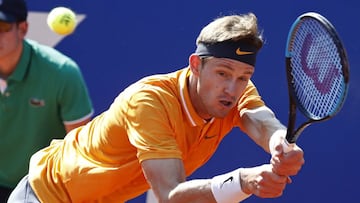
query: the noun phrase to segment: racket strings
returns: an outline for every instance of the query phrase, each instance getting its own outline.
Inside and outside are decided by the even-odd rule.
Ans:
[[[303,21],[297,28],[297,33],[293,35],[291,50],[292,56],[291,61],[293,84],[301,109],[311,118],[317,120],[335,114],[342,100],[345,89],[344,79],[342,69],[341,56],[339,55],[337,47],[332,37],[323,26],[313,19]]]

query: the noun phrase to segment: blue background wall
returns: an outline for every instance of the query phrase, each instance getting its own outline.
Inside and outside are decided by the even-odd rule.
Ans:
[[[360,64],[359,15],[360,7],[356,0],[340,0],[292,1],[283,0],[271,1],[255,0],[251,1],[209,0],[116,1],[90,1],[32,0],[28,3],[31,11],[49,12],[55,6],[64,6],[72,8],[77,13],[85,14],[86,18],[78,27],[75,33],[64,38],[55,48],[75,59],[80,65],[89,89],[97,115],[106,109],[119,92],[131,83],[146,75],[171,71],[186,66],[188,57],[195,50],[195,40],[201,28],[217,16],[226,14],[252,12],[258,16],[260,26],[264,31],[266,42],[265,47],[261,50],[253,79],[264,99],[283,123],[287,124],[288,100],[285,73],[284,55],[285,43],[289,28],[295,18],[304,12],[316,11],[328,18],[335,26],[347,49],[351,67],[351,84],[348,98],[342,111],[334,118],[327,122],[313,125],[306,129],[298,142],[305,152],[306,163],[301,171],[287,187],[282,197],[275,199],[262,199],[253,196],[246,202],[291,202],[295,203],[330,202],[357,202],[360,175],[358,165],[360,160],[358,146],[360,139],[358,134],[360,93],[360,72],[358,68]],[[243,133],[236,129],[223,142],[215,156],[202,168],[189,178],[207,178],[240,167],[253,166],[268,162],[270,157],[254,144]],[[144,195],[130,202],[144,202]]]

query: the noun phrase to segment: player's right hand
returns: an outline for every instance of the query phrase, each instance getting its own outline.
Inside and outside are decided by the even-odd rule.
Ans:
[[[270,162],[272,166],[274,171],[278,174],[286,176],[291,176],[295,175],[300,171],[302,167],[305,162],[304,157],[304,153],[302,149],[295,144],[290,151],[284,153],[283,147],[280,143],[276,148],[276,153],[272,153],[272,156]]]

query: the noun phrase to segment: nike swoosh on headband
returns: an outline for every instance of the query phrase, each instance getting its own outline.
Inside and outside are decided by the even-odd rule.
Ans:
[[[241,56],[242,55],[247,55],[252,54],[255,52],[241,51],[241,49],[239,48],[236,49],[236,54]]]

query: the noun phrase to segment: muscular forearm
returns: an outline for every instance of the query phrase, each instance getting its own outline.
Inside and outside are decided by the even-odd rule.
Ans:
[[[275,116],[273,112],[269,108],[265,107],[260,107],[256,109],[243,111],[240,116],[241,116],[243,124],[243,131],[247,134],[259,145],[266,151],[270,153],[274,149],[270,149],[269,145],[271,146],[270,142],[270,138],[274,135],[279,136],[284,136],[286,129],[286,127],[280,123],[280,122]]]
[[[219,203],[224,202],[237,202],[249,196],[242,191],[240,176],[240,170],[238,169],[225,174],[219,175],[209,179],[195,179],[186,181],[181,160],[177,159],[155,159],[153,160],[146,160],[142,162],[143,172],[153,191],[154,195],[148,195],[147,203],[162,202],[160,203],[169,202],[173,203],[180,202],[203,202],[210,203],[218,201]]]
[[[228,173],[216,176],[211,179],[200,179],[188,181],[184,182],[180,184],[169,193],[169,202],[194,202],[215,203],[236,202],[240,202],[250,196],[251,191],[247,189],[247,194],[242,189],[242,184],[246,185],[247,181],[240,179],[241,169],[237,169]]]
[[[183,165],[182,160],[178,159],[148,159],[150,160],[145,160],[140,164],[142,164],[143,172],[147,180],[153,191],[156,201],[149,201],[146,203],[153,203],[158,202],[162,203],[167,202],[175,203],[180,202],[215,202],[214,198],[211,191],[211,179],[202,179],[192,180],[186,181],[185,171]]]
[[[295,144],[290,148],[288,146],[285,138],[287,131],[286,127],[280,123],[271,110],[266,107],[261,107],[256,109],[244,111],[241,115],[244,123],[244,127],[243,130],[257,143],[265,150],[270,153],[271,153],[272,157],[270,162],[275,172],[284,176],[289,176],[297,174],[304,162],[302,149]]]
[[[216,203],[216,202],[212,193],[211,188],[211,179],[195,179],[197,180],[192,180],[181,183],[169,193],[169,202],[174,203],[193,202],[200,203],[204,202],[205,203]]]

